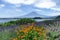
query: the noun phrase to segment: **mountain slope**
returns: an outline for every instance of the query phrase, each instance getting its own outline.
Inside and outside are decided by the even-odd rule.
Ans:
[[[39,17],[43,18],[47,16],[43,15],[41,15],[35,12],[32,12],[26,15],[20,17],[23,18],[30,18]]]

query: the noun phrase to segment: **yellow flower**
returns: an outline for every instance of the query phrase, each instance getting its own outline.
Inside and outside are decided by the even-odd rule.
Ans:
[[[38,34],[40,35],[44,35],[43,34],[39,32]]]
[[[15,40],[19,40],[16,38],[12,39]]]
[[[19,30],[19,32],[24,32],[24,30]]]
[[[46,40],[45,38],[44,40]]]
[[[19,32],[17,32],[17,35],[19,35]]]
[[[36,36],[34,39],[35,40],[37,40]]]
[[[46,29],[46,32],[48,32],[48,29]]]
[[[24,33],[27,33],[29,31],[25,30],[24,29]]]
[[[44,40],[46,40],[46,36],[43,30],[45,28],[41,27],[43,28],[34,27],[34,23],[32,23],[31,27],[30,25],[27,27],[24,26],[26,25],[21,25],[21,30],[19,26],[19,28],[16,28],[16,33],[19,39],[21,39],[25,37],[26,35],[27,37],[27,33],[28,34],[30,30],[35,31],[40,35],[38,36],[43,36]],[[11,40],[18,40],[17,38],[13,38],[13,39],[11,37]],[[37,40],[38,40],[36,36],[32,39]],[[21,34],[22,31],[24,33],[22,37],[20,34]],[[47,29],[46,32],[48,31]],[[33,34],[33,33],[32,32],[32,34]]]
[[[44,33],[44,39],[46,39],[46,35]]]
[[[41,32],[42,34],[42,30],[40,29],[36,29],[37,32]]]
[[[25,37],[26,36],[17,36],[21,39]]]
[[[34,30],[36,30],[35,26],[33,29]]]

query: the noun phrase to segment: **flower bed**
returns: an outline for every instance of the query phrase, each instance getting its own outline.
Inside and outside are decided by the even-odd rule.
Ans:
[[[46,40],[46,35],[44,31],[44,28],[42,26],[41,28],[35,27],[32,25],[30,26],[29,26],[25,28],[24,27],[21,29],[17,28],[16,30],[15,28],[16,34],[16,36],[9,39],[12,40]]]

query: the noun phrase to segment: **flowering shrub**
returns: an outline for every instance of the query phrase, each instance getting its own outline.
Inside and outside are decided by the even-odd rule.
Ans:
[[[25,28],[23,26],[23,29],[18,29],[20,28],[15,29],[16,31],[16,36],[12,38],[9,39],[12,40],[46,40],[46,36],[44,31],[43,28],[44,30],[43,26],[42,28],[35,27],[32,25],[30,26],[29,26]]]

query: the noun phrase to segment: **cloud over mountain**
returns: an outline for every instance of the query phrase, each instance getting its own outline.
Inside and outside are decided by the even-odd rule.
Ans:
[[[32,5],[32,3],[35,7],[44,8],[50,8],[56,6],[56,3],[51,0],[4,0],[4,2],[5,2],[16,5],[22,5],[23,4],[28,5]]]

